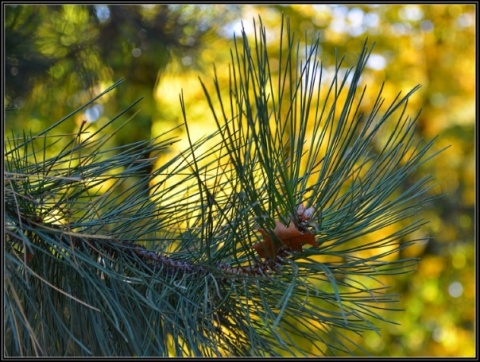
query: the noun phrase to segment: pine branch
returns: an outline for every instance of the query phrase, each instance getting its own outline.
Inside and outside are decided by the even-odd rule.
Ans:
[[[434,157],[428,153],[433,141],[425,143],[415,138],[416,118],[406,116],[408,100],[418,87],[385,106],[381,88],[369,113],[361,106],[367,87],[361,88],[361,76],[372,48],[364,44],[355,67],[345,70],[342,61],[338,61],[330,84],[325,86],[325,72],[319,61],[319,41],[315,41],[302,52],[289,26],[282,23],[277,74],[272,69],[265,28],[259,23],[252,46],[244,32],[232,50],[228,87],[215,75],[212,92],[204,81],[200,81],[218,130],[196,141],[190,131],[184,98],[180,98],[189,148],[165,162],[150,174],[143,173],[145,162],[152,162],[177,140],[166,133],[154,139],[113,148],[108,141],[125,123],[116,125],[138,101],[94,132],[84,123],[74,135],[55,135],[56,128],[98,97],[37,135],[12,136],[5,151],[5,326],[7,355],[158,356],[270,356],[322,354],[327,355],[358,354],[363,350],[354,337],[368,330],[380,331],[374,321],[389,322],[382,315],[399,297],[387,293],[378,276],[402,274],[413,270],[418,260],[399,257],[399,252],[417,241],[408,237],[425,223],[417,217],[422,206],[429,202],[430,177],[425,177],[406,187],[421,165]],[[46,155],[60,146],[53,157]],[[120,81],[99,96],[119,85]]]

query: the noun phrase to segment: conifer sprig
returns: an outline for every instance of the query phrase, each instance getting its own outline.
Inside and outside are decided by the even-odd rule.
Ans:
[[[339,59],[333,74],[327,74],[320,62],[319,40],[311,42],[303,52],[289,25],[282,22],[276,71],[267,47],[266,29],[259,23],[252,44],[245,32],[234,42],[227,86],[215,75],[213,84],[200,81],[218,131],[196,140],[190,130],[185,100],[180,98],[189,148],[163,162],[150,174],[143,173],[145,162],[155,162],[177,140],[167,132],[154,139],[123,146],[110,146],[115,133],[129,122],[122,121],[135,103],[95,131],[84,124],[72,135],[55,136],[56,128],[98,98],[36,135],[13,136],[6,146],[5,157],[5,353],[11,355],[154,356],[217,356],[338,355],[366,353],[353,336],[368,330],[380,331],[375,322],[388,322],[381,312],[392,309],[399,296],[388,294],[380,276],[411,272],[418,260],[402,257],[401,251],[417,241],[410,236],[425,223],[417,214],[429,199],[430,177],[414,180],[419,167],[433,156],[428,152],[433,142],[418,141],[415,134],[416,117],[406,116],[408,100],[418,87],[386,104],[381,86],[373,106],[367,111],[362,103],[367,89],[360,84],[371,49],[364,43],[356,65],[347,69]]]

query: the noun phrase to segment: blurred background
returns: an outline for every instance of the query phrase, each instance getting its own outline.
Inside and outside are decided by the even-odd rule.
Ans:
[[[289,17],[291,27],[301,39],[320,38],[322,63],[327,71],[335,65],[336,55],[345,57],[345,66],[353,66],[366,38],[375,45],[364,75],[364,83],[375,93],[385,81],[384,95],[388,103],[401,91],[403,95],[419,83],[423,87],[410,99],[409,108],[413,116],[421,108],[417,135],[428,140],[436,136],[435,150],[450,147],[433,160],[422,166],[418,176],[429,174],[436,178],[436,185],[429,192],[433,195],[444,194],[431,203],[422,216],[430,221],[416,236],[431,239],[408,250],[408,255],[422,259],[414,273],[388,278],[393,292],[401,294],[399,306],[404,311],[387,313],[387,319],[398,321],[399,325],[383,324],[381,335],[366,333],[360,343],[374,356],[475,356],[474,202],[475,198],[474,138],[475,128],[475,4],[341,5],[324,5],[5,5],[5,134],[8,138],[13,130],[40,131],[87,102],[121,77],[127,82],[63,125],[58,131],[76,133],[84,119],[94,127],[99,127],[137,99],[144,96],[133,122],[116,135],[112,142],[120,145],[156,136],[183,123],[178,94],[183,90],[191,130],[199,137],[215,129],[198,77],[211,85],[214,63],[219,79],[227,81],[233,35],[240,36],[242,25],[247,33],[253,35],[253,19],[258,24],[259,14],[267,30],[272,54],[278,51],[278,34],[283,13]],[[176,145],[177,151],[189,145],[180,128],[176,133],[186,140]],[[367,91],[366,108],[374,102]]]

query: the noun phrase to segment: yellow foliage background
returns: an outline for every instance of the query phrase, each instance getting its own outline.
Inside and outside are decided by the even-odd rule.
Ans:
[[[423,166],[419,175],[432,174],[438,183],[431,193],[445,196],[433,202],[423,215],[430,223],[418,232],[417,238],[429,237],[430,241],[407,250],[408,256],[421,258],[418,268],[413,274],[385,277],[384,282],[400,295],[399,311],[386,313],[386,319],[397,321],[398,325],[384,324],[380,335],[366,333],[360,342],[374,356],[475,356],[475,263],[474,230],[475,186],[474,147],[475,117],[475,4],[323,5],[298,5],[167,5],[181,16],[172,20],[172,27],[182,24],[182,42],[199,45],[195,52],[174,52],[167,56],[164,48],[152,46],[154,39],[146,47],[128,35],[140,29],[124,27],[116,58],[102,58],[102,51],[88,44],[101,36],[87,14],[94,9],[99,18],[103,7],[72,5],[57,6],[24,6],[23,10],[7,8],[6,38],[19,46],[28,44],[45,60],[44,72],[35,73],[25,91],[14,95],[8,94],[8,89],[24,82],[28,74],[19,64],[7,62],[5,106],[16,110],[5,115],[6,135],[12,129],[24,129],[38,132],[87,101],[120,77],[127,77],[127,84],[101,99],[97,107],[77,116],[76,122],[63,126],[66,133],[75,133],[84,119],[89,120],[95,128],[121,110],[122,102],[132,102],[140,96],[146,97],[132,127],[128,127],[121,138],[114,141],[119,144],[160,134],[183,122],[178,95],[183,90],[191,132],[198,138],[216,129],[197,77],[212,85],[214,63],[218,76],[228,88],[228,67],[233,32],[240,36],[242,20],[246,33],[252,35],[252,20],[260,15],[269,34],[271,55],[278,51],[278,32],[282,14],[289,17],[291,26],[299,37],[320,36],[322,63],[327,70],[335,64],[335,48],[349,66],[353,66],[365,38],[376,44],[363,81],[369,86],[364,106],[368,108],[381,84],[385,81],[384,98],[393,99],[400,90],[404,94],[419,83],[423,87],[411,99],[409,107],[413,115],[421,107],[418,134],[426,139],[438,136],[434,149],[450,148]],[[35,39],[14,38],[23,33],[8,18],[8,11],[18,12],[23,20],[34,12]],[[145,23],[155,24],[156,17],[166,5],[135,6]],[[188,28],[189,19],[212,27],[200,40],[194,38],[195,29]],[[177,130],[182,139],[171,152],[177,152],[189,146],[185,134]],[[51,65],[47,59],[56,59]]]

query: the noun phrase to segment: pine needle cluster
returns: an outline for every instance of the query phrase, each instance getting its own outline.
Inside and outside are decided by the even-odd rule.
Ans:
[[[137,101],[97,130],[84,123],[74,135],[58,135],[57,128],[123,82],[119,81],[97,97],[38,134],[13,135],[7,140],[5,152],[4,268],[5,354],[11,356],[324,356],[366,353],[353,336],[369,330],[380,331],[375,322],[386,321],[381,314],[398,300],[381,281],[382,276],[411,272],[418,260],[403,257],[401,251],[417,241],[409,236],[426,222],[418,217],[422,206],[429,201],[430,177],[415,179],[419,167],[433,156],[428,153],[432,143],[416,139],[415,119],[406,115],[408,100],[418,87],[386,103],[381,90],[368,113],[362,108],[366,87],[361,88],[362,74],[372,48],[365,43],[354,66],[344,71],[343,60],[338,60],[329,84],[320,60],[318,39],[303,50],[287,25],[282,22],[279,53],[274,72],[267,48],[266,30],[260,22],[252,42],[244,32],[232,48],[228,86],[215,77],[213,83],[201,82],[217,131],[196,141],[190,131],[184,99],[180,97],[190,147],[147,174],[144,166],[166,152],[177,139],[168,132],[153,139],[112,148],[109,142]],[[53,157],[48,154],[60,141],[69,140]]]

